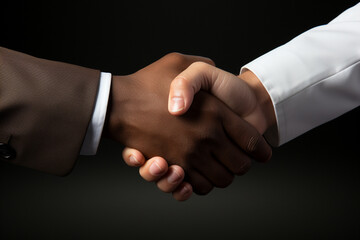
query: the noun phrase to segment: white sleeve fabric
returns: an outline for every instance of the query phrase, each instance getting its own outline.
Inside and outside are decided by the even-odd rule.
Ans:
[[[298,36],[284,45],[273,50],[242,67],[241,71],[250,70],[259,78],[271,97],[276,114],[277,126],[267,131],[265,136],[272,146],[278,146],[285,143],[310,130],[351,110],[360,105],[360,3],[348,9],[332,21],[326,25],[316,27]]]
[[[98,92],[93,114],[87,130],[86,135],[79,155],[95,155],[97,151],[102,133],[104,125],[111,86],[111,74],[109,73],[102,72],[100,76],[100,80]]]

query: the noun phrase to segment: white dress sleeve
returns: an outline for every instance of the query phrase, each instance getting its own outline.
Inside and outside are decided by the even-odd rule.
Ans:
[[[244,66],[241,71],[249,69],[259,78],[271,97],[276,115],[277,125],[266,132],[265,136],[272,146],[278,146],[283,144],[312,129],[345,113],[360,105],[360,3],[348,9],[332,21],[326,25],[316,27],[298,36],[289,42],[267,53]]]
[[[81,148],[80,155],[95,155],[97,151],[100,141],[105,121],[111,85],[111,74],[109,73],[102,72],[100,76],[100,80],[98,92],[93,113],[92,117],[87,130],[86,135]]]

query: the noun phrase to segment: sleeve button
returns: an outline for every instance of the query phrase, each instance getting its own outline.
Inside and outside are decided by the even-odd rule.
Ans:
[[[6,160],[10,160],[16,157],[16,153],[14,149],[9,145],[5,143],[1,142],[0,143],[0,158]]]

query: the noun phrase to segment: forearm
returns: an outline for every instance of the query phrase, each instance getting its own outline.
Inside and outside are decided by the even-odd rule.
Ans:
[[[78,156],[93,109],[99,82],[100,72],[95,70],[69,64],[41,59],[0,47],[0,88],[1,92],[0,111],[0,139],[7,139],[7,144],[15,150],[16,156],[9,162],[57,175],[67,174],[72,168]]]

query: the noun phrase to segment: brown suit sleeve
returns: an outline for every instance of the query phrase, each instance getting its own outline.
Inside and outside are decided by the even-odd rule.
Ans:
[[[68,64],[41,59],[0,47],[0,158],[15,164],[58,175],[64,175],[70,172],[73,167],[79,153],[92,115],[99,84],[100,75],[99,71]]]

